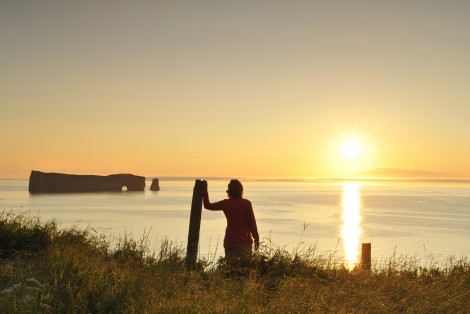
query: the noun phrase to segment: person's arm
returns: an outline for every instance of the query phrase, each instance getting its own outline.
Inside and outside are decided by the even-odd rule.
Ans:
[[[253,237],[255,246],[255,249],[258,249],[259,245],[259,237],[256,220],[254,214],[254,213],[251,202],[247,203],[249,204],[247,212],[247,217],[248,223],[252,237]]]
[[[224,201],[223,200],[218,202],[212,203],[210,203],[208,192],[204,192],[206,193],[203,193],[203,200],[204,208],[210,210],[216,211],[219,210],[223,210],[223,205]]]

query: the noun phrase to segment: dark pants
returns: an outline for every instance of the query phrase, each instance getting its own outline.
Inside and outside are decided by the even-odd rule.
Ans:
[[[251,260],[252,256],[252,244],[224,244],[225,254],[226,259],[229,264],[240,264],[240,262],[245,262]]]

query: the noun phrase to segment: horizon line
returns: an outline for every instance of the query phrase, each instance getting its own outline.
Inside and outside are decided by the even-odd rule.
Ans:
[[[284,176],[208,176],[186,175],[174,175],[152,176],[145,175],[146,182],[155,178],[167,181],[191,181],[199,179],[208,181],[211,180],[218,181],[236,179],[251,182],[341,182],[348,181],[371,182],[411,182],[434,183],[470,183],[470,178],[460,177],[462,178],[454,177],[395,177],[361,176],[294,176],[290,177]],[[29,180],[29,177],[20,177],[16,178],[12,177],[0,177],[0,180],[9,181],[19,180],[17,181]]]

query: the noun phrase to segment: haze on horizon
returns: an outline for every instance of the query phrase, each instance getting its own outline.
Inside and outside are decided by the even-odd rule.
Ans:
[[[470,1],[371,1],[132,1],[30,1],[0,1],[0,177],[28,177],[31,170],[84,174],[133,173],[143,175],[179,176],[294,177],[339,176],[357,173],[387,173],[391,175],[427,175],[441,177],[470,177],[470,31]]]

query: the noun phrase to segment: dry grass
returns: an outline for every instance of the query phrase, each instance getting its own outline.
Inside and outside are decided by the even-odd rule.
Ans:
[[[185,266],[183,249],[164,240],[155,251],[150,251],[145,240],[137,241],[125,237],[119,240],[117,246],[111,246],[109,240],[89,229],[82,230],[77,228],[59,230],[54,222],[42,224],[37,218],[4,212],[0,216],[0,310],[10,313],[58,313],[67,312],[90,313],[158,313],[177,312],[200,313],[204,312],[229,313],[386,313],[406,312],[417,313],[468,313],[470,306],[470,264],[466,258],[456,260],[450,259],[443,265],[419,266],[419,262],[411,258],[392,258],[380,264],[375,263],[372,272],[357,270],[348,272],[335,256],[317,254],[314,248],[299,249],[292,254],[270,245],[262,247],[250,262],[236,269],[229,268],[222,258],[215,263],[200,260],[196,270],[188,271]]]

